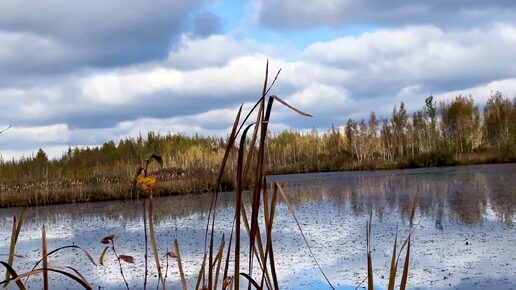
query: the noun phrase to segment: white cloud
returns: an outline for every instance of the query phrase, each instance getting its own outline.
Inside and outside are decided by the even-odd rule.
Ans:
[[[326,128],[332,123],[340,126],[348,117],[359,118],[366,117],[372,109],[380,116],[389,117],[394,105],[404,100],[409,111],[421,108],[425,98],[432,93],[437,98],[450,98],[460,94],[472,94],[477,101],[484,102],[492,90],[500,90],[511,97],[516,91],[516,54],[516,24],[509,22],[473,28],[444,28],[432,25],[411,26],[378,29],[356,36],[346,36],[328,41],[315,43],[300,51],[244,38],[240,39],[225,35],[214,35],[204,38],[181,37],[179,45],[172,48],[165,59],[99,70],[93,69],[57,78],[33,81],[28,85],[0,86],[0,102],[4,110],[0,116],[0,123],[16,125],[12,132],[0,135],[0,149],[5,152],[27,152],[28,148],[89,144],[101,144],[111,139],[117,140],[129,136],[145,135],[147,131],[213,134],[223,137],[228,133],[239,105],[243,102],[248,108],[261,93],[265,64],[269,56],[271,79],[278,68],[283,68],[275,88],[271,91],[301,110],[314,114],[314,118],[300,118],[293,112],[277,104],[274,110],[272,128]],[[13,54],[11,49],[4,51],[0,49],[0,60],[2,53]]]
[[[35,144],[54,143],[63,143],[69,141],[69,132],[68,128],[66,124],[57,124],[48,126],[28,127],[20,127],[14,126],[2,134],[2,138],[0,138],[0,146],[3,144],[9,144],[15,142],[31,143]]]
[[[261,46],[254,41],[247,39],[238,41],[227,35],[213,35],[206,38],[194,38],[183,35],[177,47],[170,51],[166,63],[172,67],[179,69],[189,70],[212,66],[222,66],[232,59],[254,53],[262,50],[264,46]]]
[[[288,98],[289,102],[310,111],[314,113],[323,113],[339,111],[346,105],[347,93],[342,88],[320,84],[314,84],[302,90],[297,92]]]
[[[475,101],[482,104],[486,102],[493,93],[497,92],[501,92],[505,97],[512,98],[516,97],[516,78],[509,78],[511,79],[506,79],[489,82],[489,83],[464,89],[445,92],[440,93],[436,95],[436,100],[450,100],[454,98],[459,95],[463,95],[466,96],[470,95],[474,97]]]
[[[152,68],[122,70],[103,74],[98,74],[82,79],[80,85],[83,99],[99,103],[116,104],[134,101],[140,96],[163,92],[167,92],[179,95],[209,98],[223,98],[241,92],[245,92],[257,87],[263,77],[263,69],[266,57],[262,55],[247,55],[232,59],[225,66],[217,67],[204,67],[194,70],[182,71],[162,66],[150,67]]]
[[[429,39],[437,39],[442,37],[443,33],[440,29],[430,26],[419,26],[402,29],[378,30],[371,32],[367,32],[357,37],[345,37],[325,42],[320,42],[310,45],[305,51],[306,58],[316,61],[323,61],[324,63],[340,65],[362,65],[367,64],[372,61],[376,61],[392,57],[398,57],[402,55],[409,54],[427,45]]]
[[[128,0],[95,0],[82,3],[73,3],[61,0],[45,0],[34,3],[12,0],[3,0],[0,12],[0,40],[4,49],[0,48],[0,70],[11,70],[10,75],[15,72],[27,74],[44,75],[51,73],[76,72],[86,68],[125,65],[165,58],[170,45],[175,43],[176,38],[188,29],[191,18],[195,11],[206,5],[209,1],[201,0],[180,1],[176,0],[160,0],[151,2]]]
[[[83,99],[103,104],[120,104],[132,102],[139,96],[166,89],[177,87],[182,81],[182,76],[177,71],[160,68],[153,68],[145,71],[137,71],[119,72],[100,74],[95,75],[82,79],[80,85]]]
[[[414,85],[420,85],[440,91],[452,86],[467,87],[473,83],[486,82],[512,76],[516,73],[516,57],[512,52],[516,47],[511,39],[515,26],[511,24],[497,24],[488,28],[465,30],[443,30],[433,26],[411,27],[397,29],[379,30],[356,37],[347,37],[327,42],[316,43],[308,47],[305,51],[306,58],[313,62],[321,62],[328,65],[350,70],[354,74],[349,83],[357,90],[363,90],[370,91],[377,95],[382,95],[382,89],[392,94],[404,87]]]

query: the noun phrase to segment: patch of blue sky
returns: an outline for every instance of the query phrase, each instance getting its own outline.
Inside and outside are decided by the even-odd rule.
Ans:
[[[343,37],[358,36],[366,32],[374,31],[377,28],[373,26],[357,24],[353,24],[351,25],[347,25],[340,28],[328,27],[321,27],[299,30],[280,31],[259,27],[254,31],[252,33],[252,37],[258,41],[271,42],[276,42],[281,39],[282,41],[292,43],[297,49],[301,50],[314,43],[319,42],[324,42]]]
[[[339,27],[329,26],[324,26],[305,29],[293,30],[276,30],[264,27],[255,22],[251,19],[243,19],[250,16],[245,9],[249,10],[249,1],[245,0],[218,0],[206,9],[221,18],[225,33],[234,34],[231,32],[237,32],[232,36],[252,39],[258,42],[267,43],[279,43],[286,44],[299,50],[301,50],[316,42],[320,42],[329,41],[337,38],[353,36],[358,36],[366,32],[374,31],[380,27],[372,25],[356,23],[343,25]]]
[[[245,6],[247,2],[246,0],[217,0],[214,4],[210,5],[206,10],[221,18],[223,26],[225,31],[229,31],[233,30],[241,25],[244,15]]]

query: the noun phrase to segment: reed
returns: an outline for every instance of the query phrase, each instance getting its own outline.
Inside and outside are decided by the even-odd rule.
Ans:
[[[394,240],[393,250],[390,267],[389,277],[387,289],[390,290],[394,290],[399,260],[406,246],[405,257],[400,284],[400,290],[406,289],[408,277],[410,254],[410,243],[411,237],[416,228],[414,225],[414,220],[418,199],[418,193],[416,193],[413,200],[409,218],[409,232],[407,237],[401,245],[399,251],[397,251],[397,246],[398,228],[396,227],[395,239]],[[371,252],[371,235],[372,215],[372,211],[366,224],[367,271],[368,289],[373,290],[374,288],[374,273]]]
[[[7,264],[11,267],[13,267],[14,260],[15,256],[15,250],[17,241],[24,221],[25,212],[25,208],[21,213],[18,222],[16,216],[13,217],[13,224],[10,242],[10,244],[8,260]],[[9,281],[11,275],[10,271],[6,271],[5,280]],[[4,287],[6,289],[9,283],[7,282]]]
[[[55,249],[48,252],[45,225],[42,226],[42,234],[41,238],[42,248],[42,257],[34,266],[31,270],[18,274],[16,270],[12,267],[15,257],[21,258],[21,256],[14,253],[18,237],[21,230],[25,212],[25,210],[23,210],[20,216],[19,222],[16,222],[16,217],[13,218],[13,232],[11,238],[11,242],[9,258],[9,262],[0,261],[0,263],[6,270],[6,279],[0,283],[4,288],[8,287],[9,283],[14,282],[19,289],[26,289],[25,285],[31,276],[39,275],[43,275],[43,289],[49,289],[49,272],[60,274],[69,278],[85,289],[92,289],[92,287],[81,273],[71,266],[49,266],[48,261],[48,257],[53,254],[62,250],[72,248],[82,250],[89,261],[94,265],[95,264],[91,256],[87,251],[80,247],[75,245],[66,246]],[[42,268],[37,268],[40,263],[42,263]],[[25,277],[25,282],[21,281]],[[63,270],[64,269],[69,270],[70,272]]]

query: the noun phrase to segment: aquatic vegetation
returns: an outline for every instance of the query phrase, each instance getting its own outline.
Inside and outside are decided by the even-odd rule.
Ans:
[[[402,275],[399,289],[402,290],[406,289],[408,277],[410,254],[411,237],[415,229],[414,224],[414,218],[418,200],[418,195],[416,192],[413,202],[410,215],[409,222],[410,227],[408,236],[401,245],[401,246],[398,252],[397,249],[398,235],[396,227],[396,231],[393,249],[390,267],[390,271],[387,290],[394,290],[398,265],[403,250],[406,246],[404,264],[402,270]],[[367,267],[367,271],[368,289],[374,289],[374,274],[371,251],[371,235],[372,213],[371,211],[366,227]]]
[[[116,250],[115,247],[115,243],[116,235],[112,234],[111,235],[104,237],[101,241],[102,244],[106,244],[107,245],[102,252],[102,253],[99,258],[99,263],[100,265],[104,265],[104,260],[106,255],[110,249],[114,254],[117,259],[121,276],[124,282],[127,289],[129,289],[129,286],[124,274],[122,265],[121,261],[122,261],[133,264],[135,259],[131,256],[127,255],[119,255]]]
[[[16,223],[16,217],[14,217],[13,224],[13,235],[11,238],[11,242],[9,258],[9,262],[0,261],[0,263],[6,270],[6,279],[0,282],[0,285],[7,287],[11,282],[16,284],[19,290],[26,290],[25,285],[30,276],[41,275],[43,276],[43,290],[49,290],[48,272],[60,274],[69,278],[81,286],[86,289],[92,289],[92,287],[84,276],[76,269],[70,266],[58,266],[56,265],[50,266],[48,262],[49,256],[59,251],[72,248],[82,250],[86,258],[94,265],[96,265],[91,255],[85,250],[79,246],[73,245],[61,247],[48,252],[45,225],[42,226],[42,232],[41,236],[42,250],[41,260],[38,261],[31,270],[18,274],[16,270],[12,267],[14,257],[23,258],[15,254],[14,251],[19,233],[21,229],[24,212],[23,210],[20,217],[20,222]],[[42,264],[42,268],[37,268],[40,263]],[[24,282],[21,280],[25,278]]]

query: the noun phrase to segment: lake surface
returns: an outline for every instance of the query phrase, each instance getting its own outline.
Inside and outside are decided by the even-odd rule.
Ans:
[[[304,232],[326,274],[337,289],[354,289],[366,276],[365,226],[369,213],[373,212],[372,239],[372,251],[375,282],[381,290],[386,287],[393,242],[397,226],[399,238],[405,238],[408,230],[408,214],[415,191],[420,195],[415,220],[419,225],[413,236],[408,289],[516,289],[516,164],[503,164],[421,169],[363,172],[344,172],[273,176],[268,181],[279,181],[295,209]],[[135,264],[123,264],[131,289],[141,289],[143,285],[143,255],[144,243],[142,215],[142,201],[114,201],[106,202],[38,207],[29,209],[26,223],[21,232],[16,253],[26,257],[15,260],[15,268],[20,272],[29,270],[40,257],[41,224],[46,224],[49,249],[75,244],[85,248],[97,259],[104,248],[99,240],[110,234],[116,234],[117,253],[135,256]],[[154,200],[157,237],[161,254],[171,249],[173,240],[178,239],[189,285],[194,285],[204,249],[204,232],[210,195],[205,194],[159,198]],[[279,202],[273,232],[277,268],[281,289],[329,289],[309,254],[285,204]],[[109,253],[104,266],[93,266],[78,252],[64,250],[49,260],[52,265],[70,265],[80,270],[96,289],[124,288],[114,256]],[[217,232],[229,235],[233,214],[233,193],[221,193],[217,214]],[[20,209],[0,209],[0,253],[8,253],[12,216],[19,213]],[[50,274],[51,282],[55,289],[77,288],[64,278]],[[171,261],[167,282],[176,290],[179,285],[177,265]],[[156,286],[155,271],[151,271],[150,284]],[[32,285],[38,285],[38,278],[31,278]]]

